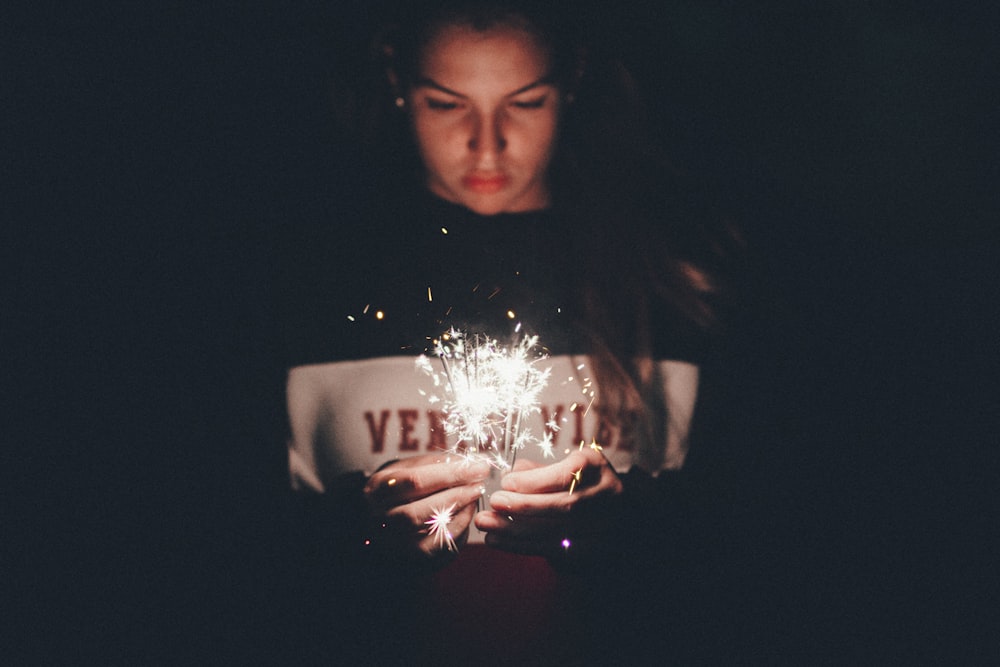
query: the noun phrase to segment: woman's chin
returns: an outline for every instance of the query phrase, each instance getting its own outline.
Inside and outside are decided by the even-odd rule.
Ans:
[[[484,216],[490,216],[513,211],[507,206],[508,202],[503,201],[477,200],[466,200],[459,203],[475,213]]]
[[[481,193],[464,190],[454,191],[432,186],[428,187],[433,194],[447,201],[462,206],[474,213],[484,216],[491,216],[503,213],[520,213],[545,209],[548,205],[548,197],[538,196],[515,196],[506,191]]]

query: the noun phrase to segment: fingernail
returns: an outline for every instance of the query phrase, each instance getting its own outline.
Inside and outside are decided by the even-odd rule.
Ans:
[[[490,496],[490,505],[493,510],[504,510],[508,509],[509,501],[509,496],[502,491],[498,491]]]

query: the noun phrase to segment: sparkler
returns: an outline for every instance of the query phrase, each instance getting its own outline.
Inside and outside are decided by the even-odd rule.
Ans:
[[[540,368],[538,363],[547,357],[538,344],[538,336],[525,336],[506,347],[496,340],[481,334],[470,335],[452,328],[435,342],[434,351],[441,363],[442,371],[437,373],[429,358],[423,354],[417,361],[418,367],[433,378],[435,387],[444,395],[430,395],[431,402],[441,404],[444,415],[443,425],[446,433],[452,440],[449,450],[470,462],[483,460],[502,473],[512,468],[518,452],[531,442],[537,444],[545,454],[551,455],[551,436],[538,439],[524,424],[528,415],[540,412],[539,397],[549,378],[551,367]]]

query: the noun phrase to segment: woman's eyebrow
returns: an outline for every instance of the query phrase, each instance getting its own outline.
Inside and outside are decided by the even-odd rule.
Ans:
[[[465,98],[465,96],[442,85],[427,77],[421,77],[416,80],[415,87],[427,87],[432,88],[449,95]]]
[[[508,97],[515,96],[541,86],[552,85],[552,81],[551,76],[547,75],[539,79],[508,94]]]
[[[461,98],[465,98],[466,96],[458,92],[448,88],[428,77],[419,77],[415,83],[415,87],[428,87],[439,91],[446,94]],[[547,75],[505,95],[508,97],[515,96],[523,93],[538,87],[552,84],[552,78]]]

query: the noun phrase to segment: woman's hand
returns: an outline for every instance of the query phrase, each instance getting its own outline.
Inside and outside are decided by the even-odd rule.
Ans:
[[[475,526],[487,533],[486,544],[520,554],[550,556],[568,551],[575,546],[601,538],[614,520],[613,511],[614,500],[622,493],[623,483],[595,444],[573,452],[560,462],[544,466],[522,461],[502,479],[502,489],[490,497],[491,510],[478,513],[475,517]]]
[[[442,454],[427,454],[397,461],[376,472],[368,479],[364,492],[374,526],[369,540],[380,548],[398,551],[402,557],[420,556],[429,559],[446,556],[467,541],[469,527],[483,489],[482,482],[489,474],[489,467],[486,463],[473,465],[453,460]],[[429,522],[439,518],[437,528]]]

